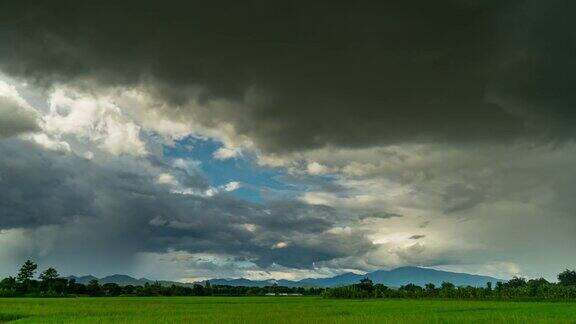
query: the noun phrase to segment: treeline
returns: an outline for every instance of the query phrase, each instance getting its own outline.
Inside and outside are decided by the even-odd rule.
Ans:
[[[39,275],[37,279],[33,279],[38,266],[33,262],[28,260],[21,267],[16,277],[8,277],[0,281],[0,297],[61,297],[84,296],[189,296],[259,296],[268,294],[287,295],[319,295],[323,292],[324,288],[285,287],[276,285],[264,287],[242,287],[223,285],[212,285],[208,282],[204,285],[196,284],[188,286],[175,285],[165,286],[158,282],[141,285],[125,285],[121,286],[115,283],[99,284],[97,280],[93,280],[86,284],[78,283],[73,279],[61,278],[55,268],[48,268]]]
[[[453,283],[445,282],[438,287],[431,283],[427,284],[423,287],[412,284],[404,285],[396,289],[380,284],[374,284],[369,278],[364,278],[357,284],[347,286],[325,289],[321,295],[327,298],[344,298],[348,299],[357,298],[434,298],[457,299],[522,299],[545,300],[576,300],[576,270],[566,270],[558,275],[558,283],[552,283],[542,278],[528,280],[524,278],[516,277],[506,282],[497,282],[493,287],[491,282],[487,283],[485,287],[476,287],[468,286],[456,287]]]
[[[457,299],[523,299],[546,300],[576,300],[576,270],[566,270],[559,274],[557,283],[552,283],[542,278],[528,280],[524,278],[515,277],[507,282],[498,282],[493,286],[490,281],[483,287],[462,286],[457,288],[453,283],[445,282],[438,287],[431,283],[427,284],[423,287],[413,284],[404,285],[398,288],[388,287],[382,284],[374,284],[369,278],[364,278],[357,284],[333,288],[310,288],[277,286],[255,287],[220,285],[211,285],[208,281],[203,285],[198,284],[188,285],[163,285],[158,282],[141,285],[125,285],[121,286],[115,283],[100,284],[97,280],[93,280],[86,284],[78,283],[73,279],[61,278],[55,268],[49,268],[44,271],[35,279],[37,265],[28,259],[21,267],[16,277],[8,277],[0,281],[0,297],[17,297],[21,296],[36,297],[99,296],[245,296],[280,295],[320,295],[326,298],[434,298]]]

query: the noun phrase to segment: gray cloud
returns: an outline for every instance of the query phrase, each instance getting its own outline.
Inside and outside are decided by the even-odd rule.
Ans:
[[[574,127],[573,96],[569,85],[575,82],[570,58],[573,28],[567,15],[574,10],[572,2],[560,1],[543,4],[539,1],[451,1],[435,2],[414,0],[380,3],[330,4],[292,1],[281,4],[256,1],[245,3],[194,3],[163,6],[148,2],[132,2],[90,4],[66,1],[34,5],[18,2],[6,2],[1,6],[2,18],[0,64],[6,72],[46,84],[57,81],[90,80],[105,84],[127,85],[152,84],[154,91],[181,108],[168,114],[188,116],[210,127],[229,122],[237,133],[248,136],[266,152],[285,152],[328,146],[361,147],[390,143],[444,141],[450,142],[501,141],[520,137],[557,138],[572,137]],[[207,109],[188,104],[190,100],[211,107]],[[225,100],[228,104],[217,104],[216,100]]]
[[[154,162],[127,156],[111,158],[103,162],[87,160],[70,153],[47,151],[29,142],[13,139],[0,142],[0,229],[24,229],[37,232],[42,227],[46,233],[60,233],[55,237],[68,238],[54,248],[57,257],[97,254],[100,262],[110,262],[119,258],[127,262],[138,252],[166,252],[170,250],[231,255],[249,260],[264,267],[277,264],[289,267],[310,268],[314,262],[365,252],[373,247],[360,230],[353,235],[340,235],[328,232],[342,219],[334,209],[326,206],[311,206],[292,201],[286,201],[261,205],[243,201],[221,194],[210,197],[174,193],[156,183],[159,172],[174,171],[165,163],[159,170]],[[94,262],[79,257],[87,263],[81,269]],[[188,183],[202,183],[192,179]]]
[[[450,213],[471,208],[475,206],[484,201],[485,197],[484,196],[485,194],[479,190],[472,188],[460,183],[456,183],[448,186],[445,189],[443,199],[447,206],[446,206],[444,211],[447,213]]]
[[[308,177],[304,171],[279,179],[297,184],[289,195],[297,196],[304,185],[309,202],[331,204],[312,206],[286,198],[285,192],[268,194],[281,201],[259,205],[218,194],[212,197],[180,194],[157,182],[160,173],[168,172],[181,186],[204,192],[210,187],[208,178],[172,164],[159,154],[163,148],[146,143],[149,154],[100,158],[103,153],[75,132],[55,136],[71,145],[72,152],[53,152],[16,138],[0,140],[0,229],[18,232],[43,246],[37,253],[83,269],[128,263],[139,252],[162,256],[167,250],[232,256],[233,260],[250,260],[263,268],[276,263],[291,267],[309,268],[314,263],[361,269],[410,264],[427,265],[503,261],[532,267],[548,274],[568,265],[574,245],[574,160],[575,98],[571,87],[576,80],[573,58],[575,29],[570,15],[576,5],[568,1],[494,1],[456,0],[438,2],[413,0],[381,3],[330,4],[291,1],[280,4],[260,2],[158,5],[151,2],[97,3],[58,1],[42,4],[6,1],[0,5],[0,70],[46,88],[62,82],[97,93],[102,87],[141,88],[166,105],[149,107],[153,121],[168,118],[212,129],[226,127],[256,143],[256,155],[273,153],[292,162],[283,166],[305,169],[310,160],[325,166],[326,177]],[[0,103],[0,138],[38,130],[36,118],[3,99]],[[95,151],[94,160],[77,157],[77,152]],[[534,237],[543,239],[530,245]]]
[[[374,218],[385,219],[395,217],[402,217],[403,215],[395,213],[385,212],[372,212],[374,213],[363,214],[358,217],[361,219]]]
[[[4,137],[8,137],[24,133],[37,131],[40,129],[38,123],[37,117],[34,112],[27,109],[17,102],[7,97],[0,96],[0,138]]]
[[[421,222],[418,227],[421,228],[426,228],[430,223],[430,221],[423,221],[425,222]]]

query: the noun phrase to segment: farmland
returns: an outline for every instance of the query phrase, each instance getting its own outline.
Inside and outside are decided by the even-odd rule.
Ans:
[[[134,297],[96,298],[85,297],[81,298],[0,298],[0,322],[29,323],[95,323],[174,323],[187,322],[210,323],[459,323],[463,322],[498,323],[576,323],[576,303],[566,302],[467,301],[451,300],[368,299],[364,300],[346,300],[324,299],[316,297]]]

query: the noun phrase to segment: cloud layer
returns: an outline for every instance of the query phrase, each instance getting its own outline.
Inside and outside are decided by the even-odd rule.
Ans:
[[[0,80],[0,243],[0,261],[36,256],[47,263],[62,264],[66,272],[112,271],[187,278],[231,275],[295,277],[408,265],[434,266],[499,275],[543,274],[548,277],[571,264],[575,248],[576,220],[572,196],[576,193],[575,110],[574,28],[570,14],[576,5],[569,1],[482,1],[470,0],[430,1],[426,0],[346,3],[291,1],[273,4],[265,1],[157,4],[149,1],[110,3],[54,1],[47,4],[9,1],[0,4],[0,70],[7,75]],[[220,143],[209,156],[219,163],[244,161],[264,170],[277,169],[287,189],[256,187],[266,199],[258,204],[232,195],[247,186],[236,179],[215,186],[194,156],[170,156],[165,150],[189,138]]]
[[[278,4],[257,1],[246,3],[200,3],[163,6],[148,2],[113,4],[80,4],[75,2],[60,1],[42,5],[10,2],[3,5],[4,23],[0,63],[5,71],[47,84],[74,80],[129,86],[146,85],[177,109],[168,109],[168,115],[193,119],[210,128],[228,124],[234,133],[247,136],[261,149],[270,152],[282,152],[331,146],[362,147],[385,144],[440,141],[455,142],[499,141],[521,137],[557,139],[574,136],[573,95],[568,85],[574,83],[570,55],[573,29],[567,16],[574,8],[572,3],[563,1],[543,4],[539,1],[404,1],[380,3],[335,4],[292,1]]]
[[[37,131],[40,129],[38,123],[38,116],[32,108],[24,101],[20,97],[15,88],[4,81],[0,80],[0,138],[5,137],[10,137],[16,135]]]

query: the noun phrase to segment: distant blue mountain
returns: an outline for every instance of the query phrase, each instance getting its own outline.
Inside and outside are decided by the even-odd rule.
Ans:
[[[366,276],[375,283],[379,283],[393,287],[397,287],[411,283],[422,286],[428,283],[432,283],[438,286],[445,282],[450,282],[457,286],[472,286],[476,287],[485,286],[488,281],[494,284],[499,281],[505,281],[493,277],[452,272],[416,267],[401,267],[389,271],[383,270],[379,270],[370,273]]]
[[[75,276],[70,276],[66,277],[66,279],[71,280],[75,280],[75,282],[83,284],[86,284],[92,280],[98,280],[98,278],[94,276],[90,275],[85,275],[87,276],[79,276],[81,277]]]
[[[211,285],[220,285],[239,286],[262,287],[266,286],[270,286],[276,284],[281,285],[275,280],[253,280],[242,278],[236,279],[210,279],[209,281]],[[292,283],[291,281],[287,281],[288,283]]]
[[[411,283],[422,286],[428,283],[432,283],[438,286],[445,282],[450,282],[457,286],[472,286],[476,287],[485,286],[488,281],[494,284],[499,281],[506,281],[492,277],[445,271],[416,267],[401,267],[391,270],[379,270],[362,275],[349,272],[332,277],[324,278],[308,278],[297,281],[285,280],[252,280],[243,278],[233,279],[213,279],[209,280],[211,285],[247,286],[256,287],[261,287],[275,285],[293,287],[334,287],[347,285],[358,283],[362,278],[367,277],[375,283],[380,283],[390,287],[399,287]],[[146,283],[151,283],[155,281],[144,278],[137,279],[126,275],[117,275],[119,274],[105,277],[99,279],[93,276],[85,276],[79,277],[71,276],[67,279],[74,279],[79,283],[87,284],[91,280],[96,279],[100,284],[111,283],[116,283],[120,285],[143,285]],[[191,283],[182,283],[170,281],[158,281],[163,285],[174,285],[191,286]],[[200,283],[205,284],[205,281]]]
[[[100,283],[98,284],[115,283],[123,286],[128,285],[142,285],[146,283],[151,283],[155,281],[144,278],[137,279],[130,276],[126,275],[115,274],[101,278],[98,278],[91,275],[83,276],[80,277],[72,276],[67,277],[67,279],[74,279],[77,283],[86,284],[92,280],[96,280]]]
[[[349,272],[344,274],[338,275],[333,277],[323,278],[312,278],[304,279],[297,282],[305,286],[330,287],[354,284],[359,282],[365,276]]]
[[[428,283],[432,283],[438,286],[445,282],[450,282],[457,286],[472,286],[476,287],[485,286],[488,281],[494,284],[499,281],[506,281],[492,277],[445,271],[416,267],[402,267],[391,270],[380,270],[361,275],[353,273],[347,273],[327,278],[309,278],[297,281],[282,280],[278,281],[273,280],[255,281],[243,278],[239,279],[215,279],[209,281],[212,285],[251,286],[260,287],[271,285],[275,283],[279,285],[293,287],[297,286],[312,287],[334,287],[358,283],[360,279],[367,277],[375,283],[380,283],[390,287],[399,287],[411,283],[422,286]]]

